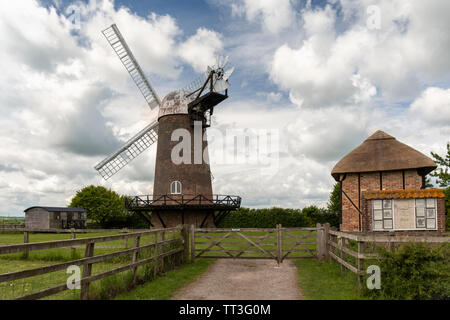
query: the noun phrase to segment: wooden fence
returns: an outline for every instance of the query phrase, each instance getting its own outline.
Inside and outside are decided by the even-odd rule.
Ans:
[[[195,228],[192,225],[190,234],[191,240],[191,259],[201,258],[264,259],[273,259],[280,263],[286,259],[317,258],[325,253],[319,251],[325,247],[317,242],[324,241],[323,232],[324,228],[320,225],[315,228],[283,228],[280,224],[275,228],[244,228],[240,229],[226,228]]]
[[[21,230],[25,228],[25,225],[23,224],[6,224],[0,223],[0,231],[14,231]]]
[[[341,272],[343,272],[345,268],[356,274],[358,279],[358,288],[361,289],[363,281],[363,277],[366,273],[366,262],[372,260],[379,260],[380,256],[376,252],[377,246],[382,246],[389,250],[394,251],[403,243],[432,243],[436,244],[445,243],[450,243],[450,237],[446,237],[446,234],[426,234],[412,233],[408,234],[396,233],[387,234],[374,232],[365,234],[341,232],[329,229],[327,225],[325,235],[327,242],[326,258],[329,260],[331,258],[340,264]]]
[[[80,280],[81,290],[81,299],[89,299],[89,286],[91,282],[125,271],[132,270],[133,281],[138,267],[156,261],[163,262],[163,258],[170,256],[177,257],[180,262],[185,261],[189,256],[189,239],[188,226],[172,228],[149,230],[121,235],[113,235],[80,239],[74,239],[34,243],[0,246],[0,255],[20,253],[27,253],[31,251],[61,248],[67,248],[81,245],[85,246],[85,254],[84,258],[47,266],[4,274],[0,274],[0,283],[22,279],[64,270],[73,265],[83,267],[82,276]],[[133,248],[111,253],[95,256],[94,253],[95,244],[111,241],[127,239],[129,238],[134,239],[134,243]],[[131,255],[131,260],[129,264],[98,274],[92,275],[92,264],[103,262],[109,259]],[[65,283],[60,285],[16,298],[17,299],[37,299],[52,295],[69,289],[66,283]],[[152,256],[139,260],[139,253],[147,249],[153,249]],[[140,239],[145,236],[154,236],[154,240],[151,244],[140,245]],[[175,234],[175,237],[169,237],[170,234]],[[172,244],[170,248],[165,248],[170,244]],[[160,271],[155,269],[155,273]]]

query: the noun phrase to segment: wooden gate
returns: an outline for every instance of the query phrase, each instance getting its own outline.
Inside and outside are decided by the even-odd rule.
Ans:
[[[202,258],[263,259],[273,259],[280,263],[286,259],[317,258],[316,244],[318,237],[315,233],[323,227],[311,228],[282,228],[280,224],[275,228],[243,228],[239,229],[223,228],[195,228],[191,226],[190,234],[191,238],[191,259]]]

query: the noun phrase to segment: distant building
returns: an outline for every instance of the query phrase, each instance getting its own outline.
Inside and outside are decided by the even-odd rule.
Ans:
[[[87,216],[87,212],[85,209],[77,208],[49,207],[44,207],[34,206],[25,210],[25,227],[32,229],[67,229],[72,228],[81,229],[86,228]]]
[[[445,197],[442,189],[425,189],[425,176],[438,167],[433,160],[416,150],[398,141],[393,137],[382,131],[377,131],[359,146],[348,154],[336,164],[332,171],[332,175],[336,181],[341,182],[341,205],[342,219],[340,229],[344,231],[401,231],[414,230],[445,231]]]

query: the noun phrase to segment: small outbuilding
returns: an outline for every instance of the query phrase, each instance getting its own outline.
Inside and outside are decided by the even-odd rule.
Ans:
[[[87,212],[85,209],[77,208],[53,207],[46,207],[34,206],[25,210],[25,227],[31,229],[68,229],[73,228],[78,229],[82,229],[86,228],[87,218]]]
[[[433,160],[416,150],[398,141],[393,137],[382,131],[377,131],[359,146],[348,154],[337,163],[331,173],[335,180],[341,184],[341,207],[342,219],[340,229],[344,231],[354,232],[423,230],[445,232],[445,197],[442,189],[425,189],[425,176],[438,167]]]

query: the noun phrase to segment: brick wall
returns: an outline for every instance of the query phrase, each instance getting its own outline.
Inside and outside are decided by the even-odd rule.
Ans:
[[[343,194],[342,197],[342,218],[341,231],[358,231],[359,227],[359,214],[358,210],[354,207],[349,199]],[[359,202],[358,195],[358,174],[348,174],[342,184],[342,189],[353,202],[357,207]]]
[[[390,171],[381,173],[381,180],[380,177],[380,172],[362,173],[350,173],[346,175],[345,179],[342,183],[342,189],[351,200],[350,201],[343,192],[342,201],[342,218],[341,231],[346,231],[350,232],[359,231],[359,211],[353,206],[351,202],[363,212],[363,192],[374,190],[390,190],[403,189],[403,184],[405,185],[405,189],[420,189],[422,186],[422,178],[417,172],[417,170],[404,170],[404,180],[403,179],[403,171]],[[358,189],[360,189],[360,194],[358,194]],[[380,181],[382,185],[380,186]],[[362,218],[361,223],[363,223]]]
[[[405,189],[421,189],[422,187],[422,176],[419,175],[416,170],[405,170]]]

